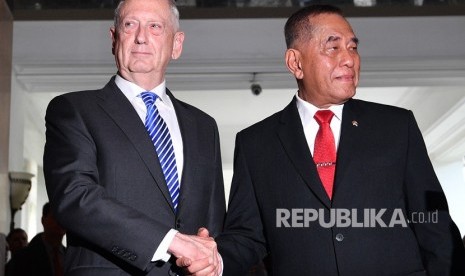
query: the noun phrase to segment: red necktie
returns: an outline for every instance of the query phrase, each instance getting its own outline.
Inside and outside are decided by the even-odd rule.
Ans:
[[[317,111],[314,117],[320,126],[316,136],[314,150],[314,161],[317,167],[318,172],[323,185],[330,199],[332,198],[332,195],[334,179],[336,162],[336,152],[334,136],[330,127],[331,120],[334,115],[333,111],[327,110],[321,110]]]

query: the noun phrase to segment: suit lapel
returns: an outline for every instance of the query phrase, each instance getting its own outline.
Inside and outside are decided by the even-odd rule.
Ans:
[[[294,98],[292,102],[283,110],[281,118],[281,124],[278,130],[278,135],[283,147],[292,163],[305,182],[318,199],[327,207],[330,207],[331,203],[324,189],[317,172],[316,167],[307,144],[303,130],[301,121],[296,104],[296,99]]]
[[[351,194],[351,187],[347,187],[347,182],[343,180],[347,178],[348,171],[355,172],[360,171],[359,165],[360,165],[358,154],[362,151],[359,149],[363,140],[361,136],[361,130],[365,127],[362,114],[360,114],[360,108],[355,107],[359,102],[351,99],[344,104],[341,126],[340,140],[337,153],[336,172],[333,194],[333,202],[338,200],[343,194]]]
[[[181,212],[183,204],[186,199],[185,195],[190,195],[192,194],[190,190],[194,187],[193,183],[195,183],[195,156],[198,156],[197,150],[199,150],[197,146],[198,138],[196,130],[197,129],[196,122],[193,118],[192,114],[182,105],[180,101],[175,98],[171,92],[167,89],[166,91],[172,102],[175,110],[180,130],[183,143],[183,160],[184,158],[183,166],[182,179],[180,179],[181,188],[180,193],[180,198],[178,206],[178,214]]]
[[[164,196],[168,204],[172,207],[171,199],[161,167],[151,140],[140,118],[134,108],[114,82],[114,77],[102,90],[99,96],[101,100],[99,104],[115,122],[125,134],[136,150],[139,154],[155,181],[157,186]]]

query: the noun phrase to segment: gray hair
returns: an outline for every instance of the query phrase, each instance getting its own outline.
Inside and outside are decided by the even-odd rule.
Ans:
[[[179,17],[180,19],[179,11],[177,8],[175,0],[167,0],[171,11],[171,19],[175,33],[179,30]],[[117,29],[120,23],[120,13],[125,1],[126,0],[121,0],[118,4],[114,12],[114,25],[115,29]],[[160,0],[155,0],[158,1]]]

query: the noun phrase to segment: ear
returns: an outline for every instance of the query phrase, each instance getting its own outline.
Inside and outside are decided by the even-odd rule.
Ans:
[[[288,50],[287,48],[285,55],[285,59],[286,65],[289,71],[294,75],[296,79],[303,79],[303,72],[301,64],[301,58],[300,51],[296,49],[290,48]]]
[[[116,30],[114,26],[111,26],[109,32],[110,32],[110,36],[112,41],[112,54],[115,55],[115,51],[116,37],[117,35]]]
[[[172,55],[172,59],[177,59],[180,57],[182,50],[184,38],[185,37],[184,32],[176,32],[175,36],[174,37]]]

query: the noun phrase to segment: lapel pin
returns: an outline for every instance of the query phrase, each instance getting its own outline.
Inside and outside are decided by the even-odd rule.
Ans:
[[[353,126],[358,127],[358,122],[355,120],[353,120],[352,123]]]

